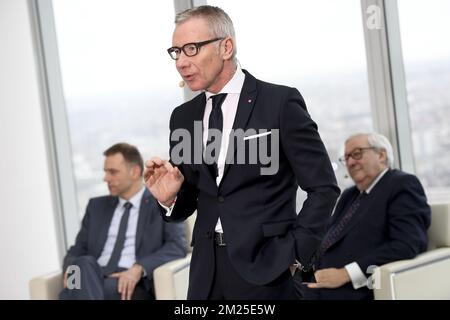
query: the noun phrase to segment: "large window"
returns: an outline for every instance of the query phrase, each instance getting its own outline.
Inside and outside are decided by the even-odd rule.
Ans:
[[[419,0],[398,0],[399,14],[408,98],[411,123],[412,139],[414,152],[416,172],[427,190],[428,195],[433,199],[444,199],[448,201],[450,196],[450,89],[450,23],[448,16],[450,9],[450,0],[431,0],[426,2]]]
[[[183,101],[183,90],[178,87],[179,77],[164,48],[170,47],[173,28],[174,7],[172,1],[124,0],[54,0],[53,3],[66,106],[69,124],[80,215],[83,214],[88,198],[108,193],[103,180],[103,151],[114,143],[121,142],[128,142],[138,146],[145,159],[153,155],[168,156],[169,117],[173,108]]]
[[[371,131],[372,127],[365,55],[363,28],[360,0],[335,1],[331,0],[284,0],[276,2],[268,1],[209,0],[208,4],[216,5],[228,12],[235,26],[237,40],[238,56],[241,66],[262,80],[297,87],[302,94],[312,117],[318,124],[320,132],[332,160],[340,185],[345,187],[351,184],[351,179],[346,178],[346,169],[338,163],[337,159],[342,155],[344,141],[352,133]]]

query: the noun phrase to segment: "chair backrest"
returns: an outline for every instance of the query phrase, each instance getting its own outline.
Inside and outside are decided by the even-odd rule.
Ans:
[[[450,299],[450,278],[448,275],[450,268],[450,204],[433,204],[431,207],[432,215],[431,217],[432,221],[428,233],[428,251],[419,255],[413,259],[397,261],[386,264],[382,266],[375,271],[374,279],[380,279],[379,288],[374,291],[375,299],[379,300],[384,299]]]
[[[438,248],[446,247],[450,247],[450,204],[446,203],[440,204],[432,204],[431,207],[432,215],[431,220],[431,225],[428,231],[428,250],[432,250]]]
[[[192,215],[187,218],[186,223],[186,232],[187,248],[188,252],[192,252],[192,248],[191,245],[193,229],[197,215],[197,212],[194,212]]]

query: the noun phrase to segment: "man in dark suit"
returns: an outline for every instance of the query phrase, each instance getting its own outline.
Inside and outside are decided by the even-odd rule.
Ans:
[[[104,179],[108,186],[111,195],[91,199],[88,204],[76,242],[69,250],[63,262],[64,278],[64,288],[60,295],[60,299],[154,299],[154,293],[152,277],[154,269],[166,262],[185,256],[187,250],[184,224],[166,224],[161,217],[157,202],[142,184],[143,160],[137,148],[126,143],[118,143],[105,151]],[[67,273],[68,267],[76,266],[80,272],[81,288],[70,286],[71,275]]]
[[[299,272],[294,276],[300,293],[305,299],[373,299],[373,292],[367,287],[373,266],[378,266],[398,260],[413,258],[427,249],[427,232],[431,219],[431,213],[422,185],[415,176],[392,168],[393,162],[393,154],[391,145],[385,137],[377,133],[352,135],[345,143],[345,156],[341,159],[346,165],[355,186],[345,190],[338,202],[326,235],[316,255],[315,273],[303,274]]]
[[[205,91],[174,110],[170,119],[171,141],[171,162],[155,157],[146,162],[145,183],[161,205],[163,217],[169,221],[183,220],[197,210],[197,218],[193,233],[193,253],[191,262],[188,299],[288,299],[293,297],[293,284],[290,268],[295,262],[307,269],[311,258],[319,245],[339,191],[327,153],[318,133],[316,124],[311,120],[302,97],[296,89],[267,83],[255,79],[249,72],[240,69],[236,59],[234,28],[229,16],[220,7],[200,6],[177,15],[172,47],[167,50],[174,60],[178,71],[192,91]],[[300,213],[296,214],[296,194],[299,186],[309,194]],[[270,151],[270,162],[262,160],[261,150]],[[213,135],[218,132],[224,135]]]

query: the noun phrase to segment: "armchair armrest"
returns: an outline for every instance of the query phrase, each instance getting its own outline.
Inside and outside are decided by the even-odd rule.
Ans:
[[[415,258],[410,260],[402,260],[386,264],[376,268],[373,276],[375,283],[374,295],[376,300],[395,300],[438,299],[450,299],[450,279],[449,275],[450,265],[450,248],[442,248],[429,251],[419,255]]]
[[[29,285],[30,299],[35,300],[57,300],[59,294],[63,287],[62,275],[62,271],[58,270],[60,271],[55,271],[48,274],[42,275],[34,278],[29,281]]]
[[[186,257],[168,262],[160,266],[153,271],[153,276],[156,300],[183,300],[187,299],[187,295],[191,255],[189,252]]]

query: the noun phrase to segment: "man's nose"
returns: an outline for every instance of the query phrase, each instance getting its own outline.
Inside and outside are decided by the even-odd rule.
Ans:
[[[350,157],[346,160],[346,164],[348,168],[351,168],[355,163],[356,165],[356,160],[351,157]]]
[[[182,52],[181,52],[176,61],[176,66],[178,70],[182,69],[188,66],[189,64],[189,58]]]

